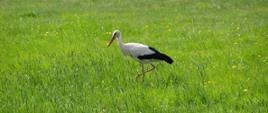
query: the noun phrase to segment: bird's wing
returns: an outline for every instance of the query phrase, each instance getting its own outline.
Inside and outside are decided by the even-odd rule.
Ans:
[[[150,49],[149,50],[149,46],[137,43],[127,43],[126,45],[129,53],[132,57],[136,57],[146,55],[156,53]]]

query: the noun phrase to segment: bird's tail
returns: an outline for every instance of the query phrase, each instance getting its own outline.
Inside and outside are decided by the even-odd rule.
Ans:
[[[161,59],[170,64],[174,63],[173,62],[173,61],[170,57],[165,54],[160,53],[160,59]]]

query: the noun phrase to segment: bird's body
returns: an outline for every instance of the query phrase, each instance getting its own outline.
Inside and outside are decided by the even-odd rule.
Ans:
[[[138,43],[126,43],[124,44],[120,45],[120,48],[122,52],[125,56],[129,56],[137,61],[141,63],[146,63],[146,61],[145,60],[141,60],[137,57],[140,56],[147,54],[153,54],[154,52],[149,50],[148,48],[147,50],[148,46]]]
[[[118,42],[119,45],[122,52],[125,56],[129,56],[131,57],[142,64],[142,71],[143,71],[142,75],[144,76],[145,72],[144,71],[143,64],[151,64],[153,68],[149,70],[147,70],[147,72],[152,71],[155,67],[152,63],[152,62],[159,61],[164,61],[170,64],[174,63],[173,62],[173,60],[168,56],[160,52],[152,47],[143,44],[137,43],[124,43],[122,42],[122,38],[120,33],[117,29],[115,32],[114,30],[112,41],[111,39],[110,43],[107,45],[110,46],[114,39],[117,38]]]
[[[172,63],[172,62],[169,58],[152,47],[142,44],[138,43],[137,43],[127,43],[120,45],[121,50],[124,55],[132,57],[134,59],[139,62],[143,64],[146,64],[154,62],[163,60],[167,62]]]

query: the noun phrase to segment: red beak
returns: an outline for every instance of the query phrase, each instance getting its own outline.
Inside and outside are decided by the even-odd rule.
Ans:
[[[107,47],[109,47],[115,39],[115,34],[107,45]]]

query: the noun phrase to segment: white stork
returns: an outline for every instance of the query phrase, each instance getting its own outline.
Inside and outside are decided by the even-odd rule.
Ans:
[[[122,40],[121,34],[119,30],[115,30],[112,35],[112,38],[108,44],[108,48],[110,46],[115,39],[117,39],[122,52],[125,56],[129,56],[136,60],[136,61],[140,62],[142,69],[142,73],[137,75],[136,79],[137,79],[142,75],[143,75],[142,80],[144,79],[145,73],[149,72],[155,69],[155,67],[152,63],[152,62],[157,61],[164,61],[170,64],[174,63],[173,62],[173,60],[168,56],[158,51],[152,47],[143,44],[137,43],[123,43]],[[144,64],[149,64],[153,67],[150,69],[145,71],[144,68]]]

